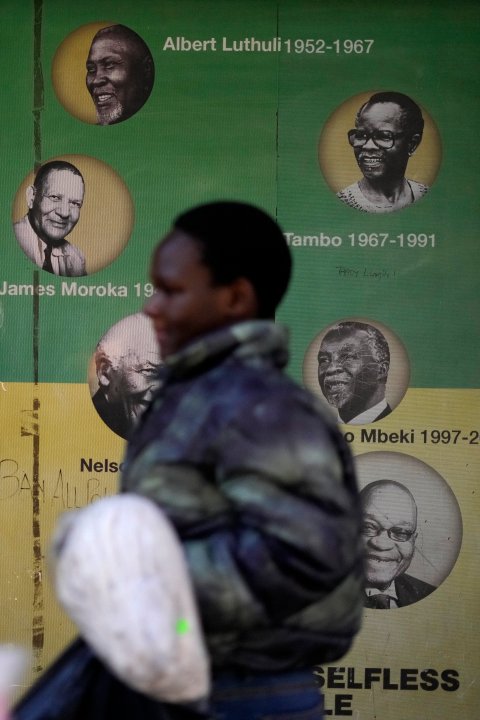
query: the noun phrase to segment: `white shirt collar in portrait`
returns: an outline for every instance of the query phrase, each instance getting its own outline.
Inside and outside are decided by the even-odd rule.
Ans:
[[[351,419],[347,423],[341,418],[339,413],[337,412],[339,422],[345,424],[367,424],[373,422],[387,407],[387,402],[385,398],[370,408]]]

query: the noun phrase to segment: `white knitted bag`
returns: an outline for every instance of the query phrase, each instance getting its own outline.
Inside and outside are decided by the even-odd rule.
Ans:
[[[206,697],[210,687],[208,655],[205,647],[185,557],[174,530],[164,514],[152,501],[136,495],[125,494],[101,499],[80,510],[68,513],[61,518],[53,541],[53,570],[56,593],[65,610],[79,628],[81,635],[107,667],[129,686],[153,698],[173,703],[186,702]]]

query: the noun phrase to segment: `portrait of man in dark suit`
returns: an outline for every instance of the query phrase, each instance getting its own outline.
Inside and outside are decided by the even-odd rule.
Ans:
[[[25,255],[40,268],[58,276],[66,276],[73,277],[87,275],[85,258],[81,250],[66,239],[79,221],[85,193],[85,183],[82,175],[78,169],[70,163],[62,160],[54,160],[46,163],[39,168],[32,184],[26,188],[27,214],[13,225],[16,238]]]
[[[366,485],[360,493],[363,513],[362,535],[365,549],[366,592],[365,607],[380,609],[400,608],[414,603],[424,598],[437,588],[407,573],[414,555],[417,536],[417,505],[411,492],[402,484],[394,480],[382,479]]]
[[[328,403],[337,409],[339,423],[360,424],[372,423],[385,417],[392,411],[385,397],[386,385],[390,363],[390,353],[388,344],[383,334],[373,325],[355,321],[345,321],[338,323],[330,328],[322,339],[318,354],[318,379],[322,392]]]

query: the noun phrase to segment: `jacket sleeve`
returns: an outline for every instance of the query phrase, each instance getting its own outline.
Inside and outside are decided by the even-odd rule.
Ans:
[[[220,429],[201,464],[156,462],[154,445],[144,453],[140,467],[132,469],[126,489],[146,495],[159,503],[175,525],[183,542],[193,578],[205,630],[221,634],[280,624],[329,631],[337,625],[340,631],[353,634],[359,625],[360,591],[362,580],[361,546],[359,540],[360,514],[350,454],[335,425],[325,421],[314,401],[300,390],[295,396],[271,395],[238,409],[235,419]]]

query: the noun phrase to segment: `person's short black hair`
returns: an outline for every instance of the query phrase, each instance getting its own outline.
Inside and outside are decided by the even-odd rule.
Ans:
[[[292,263],[290,251],[283,233],[276,221],[261,209],[246,203],[229,201],[219,201],[198,206],[178,216],[174,222],[174,227],[186,233],[199,243],[202,254],[202,261],[210,270],[215,285],[229,284],[239,277],[244,277],[251,282],[256,294],[258,305],[258,318],[273,318],[275,310],[287,289],[291,273]]]
[[[325,334],[322,341],[343,339],[358,331],[363,331],[367,334],[369,347],[376,362],[381,363],[385,363],[388,370],[390,362],[390,353],[388,343],[386,339],[379,329],[372,325],[356,321],[342,321],[331,327]]]
[[[373,94],[369,99],[359,110],[357,114],[357,120],[365,107],[380,103],[393,103],[398,105],[402,110],[404,114],[404,122],[407,133],[410,137],[416,134],[422,136],[424,127],[424,121],[420,107],[408,96],[402,93],[394,91],[386,91]]]
[[[75,175],[79,176],[82,180],[83,184],[85,185],[84,179],[80,171],[72,164],[66,161],[58,160],[45,163],[37,171],[33,183],[33,187],[37,190],[42,190],[49,174],[53,171],[68,171]]]
[[[416,511],[417,509],[417,505],[414,497],[410,490],[403,484],[397,481],[389,479],[379,479],[369,483],[360,490],[359,497],[361,506],[364,507],[372,491],[378,488],[393,487],[402,491],[411,499]]]

